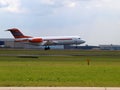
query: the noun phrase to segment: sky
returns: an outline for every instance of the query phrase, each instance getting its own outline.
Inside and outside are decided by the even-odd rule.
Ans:
[[[120,0],[0,0],[0,38],[13,38],[13,37],[10,33],[5,31],[6,29],[11,28],[17,28],[21,30],[25,35],[36,36],[34,37],[47,36],[70,36],[79,35],[82,39],[86,41],[85,45],[88,44],[88,45],[92,45],[109,44],[120,45]]]

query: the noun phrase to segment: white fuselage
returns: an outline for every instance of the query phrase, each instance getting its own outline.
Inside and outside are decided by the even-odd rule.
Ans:
[[[81,44],[85,43],[85,41],[80,39],[80,37],[78,36],[51,36],[53,37],[50,36],[48,37],[39,37],[29,38],[32,39],[37,39],[41,38],[43,41],[39,43],[32,43],[30,44],[39,45],[68,45],[77,44]]]

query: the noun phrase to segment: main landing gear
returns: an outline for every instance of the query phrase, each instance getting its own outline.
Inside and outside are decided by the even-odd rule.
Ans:
[[[44,50],[50,50],[50,47],[49,46],[45,46]]]

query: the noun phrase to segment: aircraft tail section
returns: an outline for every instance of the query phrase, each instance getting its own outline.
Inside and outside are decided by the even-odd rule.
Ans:
[[[30,36],[25,36],[20,30],[16,28],[11,28],[13,29],[9,29],[6,31],[10,31],[14,37],[15,38],[33,38]]]

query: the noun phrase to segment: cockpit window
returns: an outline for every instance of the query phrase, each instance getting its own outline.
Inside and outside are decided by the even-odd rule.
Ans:
[[[78,39],[80,39],[79,37]]]

